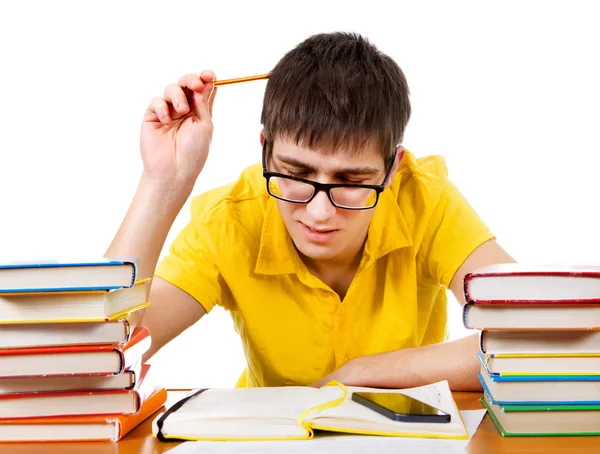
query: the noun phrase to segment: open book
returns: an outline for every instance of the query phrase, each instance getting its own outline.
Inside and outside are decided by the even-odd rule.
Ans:
[[[443,381],[431,385],[403,390],[349,387],[336,383],[322,388],[300,387],[237,388],[233,389],[210,389],[196,391],[180,401],[153,421],[153,435],[162,440],[251,440],[308,439],[312,437],[315,430],[371,435],[411,437],[467,439],[468,434],[453,398],[447,382]],[[352,392],[400,392],[451,414],[451,420],[447,423],[419,423],[394,421],[353,401]]]

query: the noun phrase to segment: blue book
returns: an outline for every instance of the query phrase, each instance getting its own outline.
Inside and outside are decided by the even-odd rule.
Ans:
[[[135,259],[112,260],[102,259],[90,261],[54,261],[24,262],[0,264],[0,294],[13,294],[47,292],[83,291],[111,290],[132,287],[137,280],[137,267]]]
[[[490,403],[497,405],[600,405],[600,376],[511,376],[490,375],[483,369],[477,374],[484,391],[487,395]]]

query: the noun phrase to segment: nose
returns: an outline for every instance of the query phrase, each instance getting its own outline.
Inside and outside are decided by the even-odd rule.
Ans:
[[[327,195],[325,191],[319,191],[315,196],[306,206],[307,211],[314,221],[318,222],[324,222],[330,219],[336,212],[336,207],[332,204]]]

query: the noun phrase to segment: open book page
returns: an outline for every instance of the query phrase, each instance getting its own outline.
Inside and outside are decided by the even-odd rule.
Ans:
[[[297,416],[306,410],[339,398],[344,394],[342,389],[336,386],[332,386],[319,389],[308,387],[209,389],[188,400],[182,407],[168,416],[163,423],[162,435],[188,439],[217,438],[259,438],[308,437],[308,431],[297,422]]]
[[[464,454],[470,439],[446,439],[412,438],[349,435],[320,432],[313,439],[296,441],[290,440],[281,441],[215,442],[208,441],[183,443],[168,452],[171,454],[199,454],[203,453],[222,454],[265,454],[278,453],[293,454],[297,453],[324,454],[379,454],[402,453],[437,454]],[[485,414],[486,410],[467,410],[461,412],[469,433],[469,438],[473,436]]]
[[[332,386],[319,389],[315,388],[298,386],[285,387],[257,388],[209,389],[187,401],[182,407],[170,416],[183,418],[192,417],[199,419],[256,418],[289,418],[295,420],[302,411],[340,397],[344,394],[340,388]]]
[[[402,390],[347,387],[347,393],[343,403],[332,408],[309,414],[307,418],[315,429],[388,435],[447,437],[467,437],[467,432],[453,398],[447,382],[444,381],[416,388]],[[376,392],[393,393],[400,392],[437,408],[451,415],[451,421],[447,423],[412,423],[394,421],[353,401],[352,400],[352,392]]]

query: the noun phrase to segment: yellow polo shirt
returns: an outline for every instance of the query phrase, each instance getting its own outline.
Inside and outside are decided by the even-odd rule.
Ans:
[[[308,271],[299,256],[280,216],[275,199],[268,195],[260,164],[245,170],[236,182],[210,191],[193,199],[189,224],[181,231],[157,269],[156,275],[190,294],[209,312],[217,304],[229,311],[242,341],[247,361],[247,367],[237,386],[308,385],[320,379],[354,357],[437,343],[446,339],[446,290],[459,267],[474,250],[494,236],[448,178],[444,159],[435,156],[417,159],[408,151],[390,188],[383,191],[371,222],[360,267],[342,303],[335,292]]]

